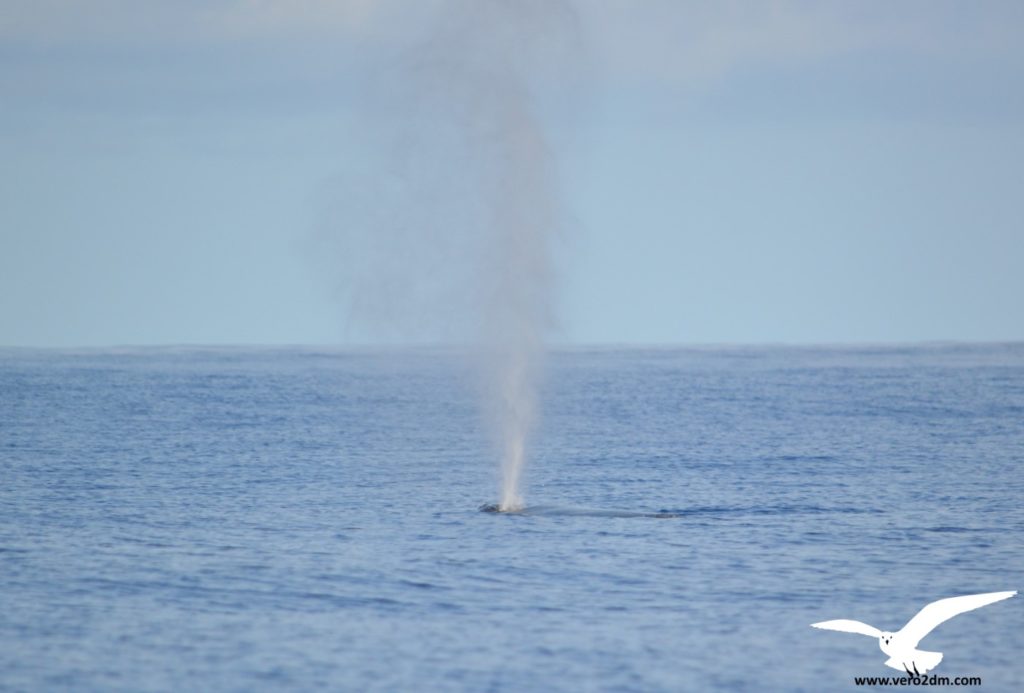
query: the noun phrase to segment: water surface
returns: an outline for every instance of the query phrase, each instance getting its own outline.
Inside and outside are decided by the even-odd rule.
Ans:
[[[269,690],[273,689],[514,691],[851,690],[853,676],[891,674],[874,640],[816,630],[810,622],[851,617],[894,631],[928,601],[964,593],[1020,589],[1024,570],[1024,344],[814,348],[578,349],[553,355],[544,394],[544,417],[528,472],[524,513],[480,513],[480,505],[497,501],[497,462],[476,410],[475,389],[457,352],[162,348],[76,351],[2,350],[0,363],[0,688],[16,690]],[[1024,598],[1018,597],[948,621],[921,644],[947,654],[937,674],[983,676],[985,690],[1024,690]]]

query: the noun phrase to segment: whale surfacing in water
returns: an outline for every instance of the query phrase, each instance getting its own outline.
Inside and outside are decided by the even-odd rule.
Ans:
[[[600,510],[580,508],[563,508],[548,506],[542,506],[522,507],[505,509],[499,503],[489,503],[479,506],[479,512],[532,516],[562,517],[631,518],[683,518],[683,513],[662,510],[658,512],[643,512],[612,510]]]

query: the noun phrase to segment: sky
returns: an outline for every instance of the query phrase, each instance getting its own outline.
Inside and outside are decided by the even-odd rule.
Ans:
[[[652,344],[991,341],[1024,340],[1024,3],[990,1],[715,2],[581,0],[561,6],[552,21],[572,24],[560,47],[518,66],[547,141],[566,221],[554,244],[551,341],[569,344]],[[344,233],[324,244],[333,227],[353,223],[346,186],[376,175],[393,151],[384,151],[382,129],[403,119],[402,80],[392,68],[467,8],[466,2],[375,0],[300,1],[3,0],[0,27],[0,346],[86,346],[169,344],[357,344],[421,338],[381,333],[354,318],[345,283],[361,258]],[[504,30],[484,12],[470,26],[484,44]],[[522,0],[535,25],[556,3]],[[390,101],[367,96],[388,79],[398,80]]]

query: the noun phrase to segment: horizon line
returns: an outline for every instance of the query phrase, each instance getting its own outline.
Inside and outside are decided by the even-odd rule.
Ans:
[[[146,342],[142,343],[116,343],[65,345],[36,345],[0,344],[1,351],[75,351],[183,349],[206,350],[250,349],[254,350],[297,349],[339,351],[416,351],[445,350],[466,351],[487,348],[484,344],[469,342],[411,342],[407,343],[367,342],[352,343],[328,342]],[[646,349],[695,349],[766,348],[884,348],[982,346],[1024,346],[1024,339],[923,339],[919,340],[797,341],[776,340],[772,341],[644,342],[615,341],[611,342],[553,342],[545,345],[540,351],[569,351],[581,349],[609,350]]]

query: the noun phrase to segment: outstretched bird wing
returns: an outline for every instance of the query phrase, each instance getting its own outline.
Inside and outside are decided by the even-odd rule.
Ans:
[[[840,619],[810,624],[816,628],[860,634],[876,638],[881,635],[881,631],[867,624],[853,620]]]
[[[918,643],[935,628],[942,623],[962,613],[1014,596],[1017,591],[1005,591],[961,596],[943,599],[930,603],[920,610],[897,634],[901,645],[916,648]]]

